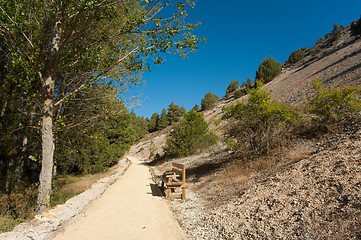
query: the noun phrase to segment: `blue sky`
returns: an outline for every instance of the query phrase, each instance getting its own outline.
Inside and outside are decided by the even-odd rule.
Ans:
[[[171,102],[185,107],[187,111],[196,104],[200,105],[201,100],[209,91],[220,97],[225,96],[225,91],[229,83],[234,80],[245,81],[249,76],[253,81],[259,64],[264,58],[273,57],[283,64],[292,51],[299,48],[313,46],[317,38],[322,37],[333,29],[333,24],[348,25],[353,21],[360,18],[361,10],[361,0],[355,0],[333,1],[335,0],[321,1],[316,0],[310,1],[276,1],[206,0],[197,0],[195,8],[189,11],[189,22],[195,23],[199,20],[202,24],[194,33],[201,37],[206,37],[209,41],[200,44],[198,50],[185,59],[179,56],[166,56],[164,64],[153,66],[151,72],[146,72],[143,77],[146,83],[131,90],[124,98],[135,95],[141,100],[141,106],[132,108],[138,116],[150,117],[154,112],[161,113],[162,108],[167,108]]]

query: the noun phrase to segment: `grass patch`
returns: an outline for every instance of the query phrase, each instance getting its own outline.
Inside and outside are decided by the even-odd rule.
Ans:
[[[10,216],[0,216],[0,233],[11,231],[14,227],[20,223],[20,222]]]
[[[12,231],[14,227],[23,222],[32,219],[36,214],[35,210],[37,197],[37,186],[34,185],[25,189],[18,189],[10,194],[6,194],[0,193],[0,233]],[[51,207],[61,204],[63,204],[69,199],[76,195],[81,193],[90,188],[92,184],[100,179],[111,175],[113,171],[117,166],[113,166],[110,170],[100,173],[88,175],[75,176],[71,175],[59,175],[53,184],[54,184],[53,194],[51,196],[50,203]]]
[[[100,179],[111,175],[113,170],[116,166],[107,171],[95,174],[83,175],[64,175],[58,176],[54,183],[54,188],[53,193],[51,197],[50,202],[51,207],[53,207],[60,204],[64,204],[66,201],[74,196],[79,194],[85,191],[90,188],[96,182]]]
[[[28,188],[21,190],[21,193],[0,194],[0,233],[10,231],[17,225],[21,223],[34,217],[35,215],[35,208],[37,193],[37,189],[35,185]]]

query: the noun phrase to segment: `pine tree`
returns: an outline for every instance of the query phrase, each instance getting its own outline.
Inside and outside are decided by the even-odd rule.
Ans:
[[[281,74],[282,65],[281,63],[276,61],[275,59],[271,57],[272,58],[266,59],[264,59],[260,64],[257,71],[256,72],[256,77],[255,81],[260,83],[265,84],[269,82],[275,78],[280,72]]]
[[[227,88],[226,91],[226,96],[229,96],[230,94],[231,93],[238,89],[239,87],[239,81],[237,80],[235,80],[231,82],[230,83]]]
[[[194,110],[190,110],[179,123],[175,126],[173,131],[169,135],[166,141],[166,145],[164,148],[166,155],[171,156],[186,156],[191,154],[195,152],[200,149],[206,148],[214,144],[217,140],[217,136],[209,131],[208,124],[204,119],[203,114],[199,113]]]
[[[165,128],[170,125],[169,120],[167,114],[167,112],[165,108],[163,108],[161,114],[158,124],[157,130],[160,130]]]
[[[180,108],[179,105],[176,104],[175,105],[173,101],[169,106],[168,108],[167,115],[168,119],[170,123],[171,124],[175,122],[178,122],[181,117],[186,113],[186,111],[184,107]]]
[[[218,96],[210,92],[205,95],[205,96],[201,101],[201,106],[202,110],[207,110],[213,108],[218,99]]]
[[[156,131],[159,123],[160,117],[158,113],[153,113],[151,118],[148,122],[148,130],[149,132],[153,132]]]

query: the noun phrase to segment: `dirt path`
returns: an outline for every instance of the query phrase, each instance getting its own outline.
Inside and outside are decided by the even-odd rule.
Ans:
[[[153,183],[149,169],[145,166],[137,159],[133,157],[126,157],[132,162],[126,173],[104,193],[102,197],[95,201],[92,205],[85,213],[85,215],[70,225],[62,232],[56,236],[55,240],[66,239],[156,239],[183,239],[182,235],[178,226],[174,219],[173,219],[166,203],[160,196],[158,190]]]

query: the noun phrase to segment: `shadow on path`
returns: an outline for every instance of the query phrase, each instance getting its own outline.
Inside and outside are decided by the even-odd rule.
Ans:
[[[151,192],[146,193],[148,194],[152,194],[152,196],[158,197],[162,197],[163,195],[158,185],[153,183],[150,183],[150,186]]]

